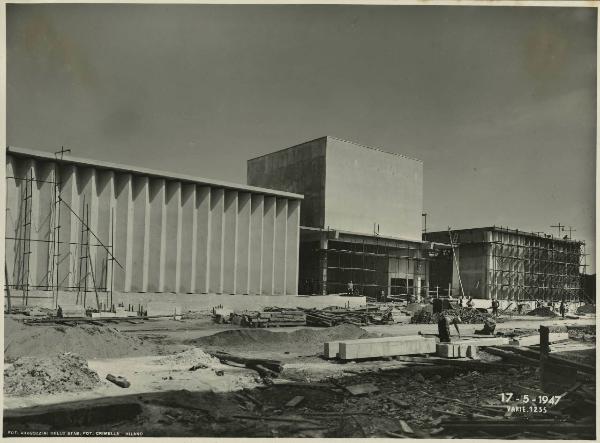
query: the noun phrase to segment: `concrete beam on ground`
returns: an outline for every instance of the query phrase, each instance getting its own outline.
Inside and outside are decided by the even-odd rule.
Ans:
[[[424,354],[432,354],[436,352],[436,342],[435,338],[427,338],[420,336],[402,336],[398,337],[387,337],[367,339],[349,340],[339,341],[339,360],[349,360],[403,355]]]

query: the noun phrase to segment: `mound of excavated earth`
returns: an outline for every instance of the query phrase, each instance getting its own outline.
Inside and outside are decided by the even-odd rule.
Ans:
[[[5,318],[4,327],[5,334],[4,339],[5,354],[4,359],[9,362],[21,357],[27,356],[44,357],[66,352],[74,353],[86,358],[112,358],[141,355],[151,355],[156,353],[156,345],[143,341],[138,338],[125,335],[107,326],[81,325],[73,327],[60,325],[27,325],[9,318]]]
[[[89,368],[86,359],[74,354],[66,353],[50,357],[41,358],[37,357],[22,357],[16,360],[11,367],[4,370],[4,394],[19,396],[35,394],[47,394],[71,391],[79,391],[91,389],[101,382],[97,373]]]
[[[250,351],[289,349],[307,349],[322,350],[323,342],[350,339],[368,338],[374,336],[356,325],[348,324],[343,324],[334,327],[314,329],[301,329],[291,332],[275,332],[264,329],[250,329],[230,330],[193,340],[189,342],[195,346],[228,349],[234,349]]]

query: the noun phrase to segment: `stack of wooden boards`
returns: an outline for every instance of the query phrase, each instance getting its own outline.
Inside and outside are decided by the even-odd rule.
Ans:
[[[297,326],[305,326],[307,322],[306,314],[302,311],[298,310],[290,310],[279,308],[267,308],[263,311],[249,311],[235,312],[231,314],[231,321],[232,323],[250,327],[266,327]]]
[[[365,308],[351,309],[347,309],[332,307],[321,309],[305,309],[307,325],[312,326],[324,326],[329,327],[345,323],[352,324],[359,326],[363,326],[371,324],[388,324],[393,323],[392,311],[392,307],[388,307],[382,310],[377,307],[369,307],[368,304]]]

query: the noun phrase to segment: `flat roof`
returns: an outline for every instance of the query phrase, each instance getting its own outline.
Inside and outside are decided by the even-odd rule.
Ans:
[[[357,147],[373,150],[382,153],[396,156],[422,163],[424,161],[410,157],[403,154],[386,151],[382,149],[360,144],[355,142],[332,136],[329,135],[320,137],[297,144],[286,148],[282,148],[250,159],[248,161],[254,160],[291,149],[299,147],[306,144],[314,142],[320,140],[324,140],[331,139],[339,141],[353,145]]]
[[[101,169],[113,170],[121,172],[180,181],[228,189],[262,194],[293,199],[304,199],[303,195],[299,194],[265,188],[258,187],[193,176],[126,165],[96,160],[81,158],[65,154],[62,158],[57,158],[55,154],[31,149],[8,146],[6,150],[6,154],[11,154],[17,156],[28,157],[60,163],[74,164],[85,167],[93,167]]]
[[[564,242],[581,244],[586,243],[579,240],[567,239],[556,237],[550,234],[544,234],[540,235],[538,233],[498,226],[489,226],[487,227],[464,228],[458,229],[449,229],[453,232],[482,231],[490,231],[503,232],[511,234],[520,235],[531,237],[543,240],[548,240]],[[432,231],[425,233],[425,236],[429,234],[448,234],[448,231]]]

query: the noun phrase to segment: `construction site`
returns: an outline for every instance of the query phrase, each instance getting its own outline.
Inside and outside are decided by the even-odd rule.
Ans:
[[[423,162],[333,137],[323,137],[247,161],[247,184],[237,184],[81,158],[64,149],[53,153],[10,147],[6,151],[4,436],[353,437],[428,438],[596,439],[596,305],[582,280],[587,271],[585,244],[559,228],[559,236],[493,226],[428,232],[423,224]]]

